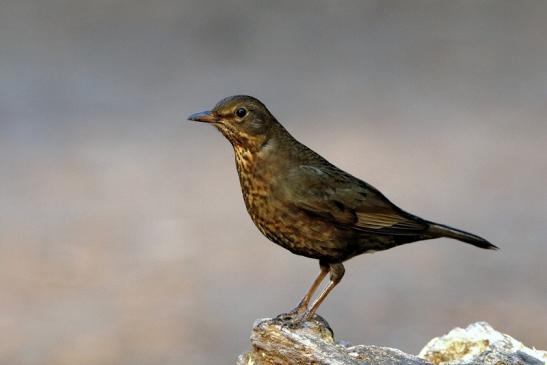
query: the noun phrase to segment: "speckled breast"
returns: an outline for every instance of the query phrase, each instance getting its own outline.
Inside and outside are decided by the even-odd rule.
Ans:
[[[279,172],[265,166],[257,166],[258,163],[264,163],[264,161],[257,161],[258,157],[245,150],[235,147],[235,158],[243,196],[247,210],[256,226],[267,238],[294,253],[314,258],[330,257],[342,255],[345,247],[337,238],[337,232],[332,226],[318,219],[314,219],[302,211],[286,203],[275,194],[275,186],[276,176]]]

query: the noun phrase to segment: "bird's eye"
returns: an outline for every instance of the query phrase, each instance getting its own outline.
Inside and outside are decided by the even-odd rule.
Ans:
[[[247,110],[244,108],[240,108],[238,109],[237,109],[235,114],[236,114],[237,117],[242,118],[247,114]]]

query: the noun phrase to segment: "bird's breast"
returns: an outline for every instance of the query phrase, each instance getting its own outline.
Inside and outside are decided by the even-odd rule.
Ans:
[[[290,212],[286,205],[274,194],[275,186],[278,177],[281,172],[280,164],[276,160],[272,160],[267,156],[251,152],[246,149],[235,146],[235,158],[244,200],[247,210],[258,229],[269,238],[275,241],[279,241],[279,237],[274,237],[282,234],[281,223],[282,219],[287,219]]]
[[[332,254],[336,249],[333,242],[335,233],[331,227],[323,221],[312,219],[303,212],[292,205],[278,193],[277,185],[280,181],[279,177],[283,175],[283,166],[282,161],[265,159],[259,155],[255,155],[244,149],[234,147],[236,164],[246,208],[257,228],[267,237],[274,242],[296,253],[311,257],[320,257],[328,253]]]
[[[234,146],[236,166],[240,180],[241,188],[247,209],[254,219],[254,215],[265,209],[268,204],[271,191],[271,187],[272,177],[268,169],[264,169],[258,156],[246,149],[238,146]]]

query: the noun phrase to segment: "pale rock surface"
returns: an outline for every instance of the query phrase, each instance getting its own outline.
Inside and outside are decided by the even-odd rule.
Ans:
[[[493,365],[500,364],[535,364],[539,365],[544,364],[547,360],[547,352],[529,348],[524,345],[510,336],[499,332],[494,329],[486,322],[479,322],[469,325],[466,329],[459,328],[455,328],[446,335],[432,339],[421,351],[418,356],[431,362],[437,365],[477,363]]]
[[[327,322],[318,316],[313,320],[298,328],[290,328],[281,321],[274,319],[262,319],[255,322],[251,336],[251,350],[239,356],[237,365],[329,364],[336,365],[434,365],[455,364],[476,365],[480,364],[495,365],[544,365],[547,359],[546,352],[528,348],[518,341],[509,336],[498,332],[484,322],[475,323],[464,329],[456,328],[444,336],[431,340],[418,356],[408,354],[396,349],[371,345],[361,345],[351,346],[335,340],[333,333]]]

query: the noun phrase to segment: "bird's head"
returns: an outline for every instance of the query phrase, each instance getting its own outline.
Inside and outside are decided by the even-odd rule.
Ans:
[[[251,149],[259,146],[265,143],[271,136],[275,129],[279,124],[263,103],[254,97],[242,95],[238,95],[225,98],[218,102],[212,110],[193,114],[188,117],[189,120],[213,124],[234,146],[239,146]]]

